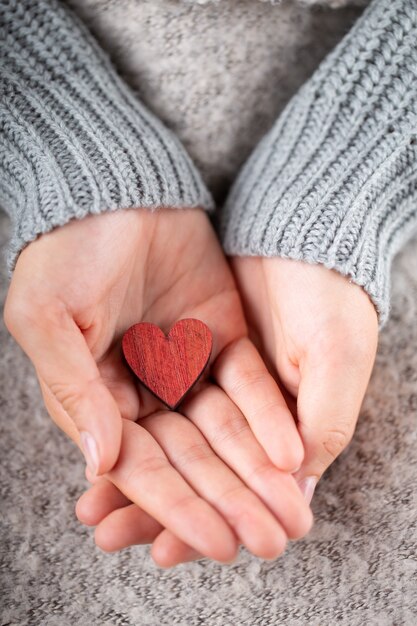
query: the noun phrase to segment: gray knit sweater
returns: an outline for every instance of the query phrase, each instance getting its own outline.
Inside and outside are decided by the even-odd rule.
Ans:
[[[239,172],[225,203],[218,207],[219,231],[227,254],[281,256],[323,264],[344,274],[366,290],[377,307],[381,327],[389,316],[390,266],[395,253],[417,227],[417,73],[417,4],[415,0],[372,0],[352,28],[293,97]],[[21,249],[40,234],[87,214],[137,206],[155,208],[160,206],[213,208],[215,204],[203,179],[174,132],[146,107],[118,75],[108,57],[79,18],[58,0],[0,0],[0,137],[0,203],[13,220],[13,234],[7,258],[10,277]],[[333,0],[334,7],[346,2]]]

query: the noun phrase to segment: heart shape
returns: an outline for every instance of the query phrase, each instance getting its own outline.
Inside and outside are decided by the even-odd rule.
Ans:
[[[171,409],[175,410],[183,399],[200,377],[208,363],[212,348],[212,334],[208,327],[200,320],[190,318],[177,321],[166,336],[158,326],[151,323],[143,322],[135,324],[124,333],[122,341],[122,348],[127,363],[146,388]]]

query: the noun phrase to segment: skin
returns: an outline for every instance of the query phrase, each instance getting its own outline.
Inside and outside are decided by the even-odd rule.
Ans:
[[[232,259],[232,265],[243,301],[252,339],[259,348],[270,371],[279,384],[296,420],[305,451],[303,462],[295,474],[309,501],[313,494],[314,486],[329,466],[348,445],[354,432],[358,416],[375,360],[378,336],[378,322],[375,308],[364,290],[340,274],[323,266],[282,258],[269,259],[252,257]],[[105,550],[112,551],[135,544],[153,542],[152,555],[158,564],[166,567],[202,557],[200,553],[171,534],[144,511],[130,502],[111,484],[104,479],[96,482],[80,499],[76,508],[79,519],[85,523],[97,526],[95,534],[97,544]]]
[[[93,215],[72,222],[41,236],[20,252],[5,304],[4,320],[8,329],[34,364],[47,410],[57,425],[83,449],[81,433],[88,433],[96,443],[98,463],[84,445],[91,478],[116,494],[111,502],[128,502],[133,516],[139,513],[161,530],[153,543],[153,557],[165,567],[190,552],[228,563],[235,558],[239,542],[261,558],[276,558],[284,550],[287,539],[303,537],[312,526],[312,513],[291,473],[301,465],[305,451],[294,418],[277,384],[251,342],[235,282],[205,212],[197,209],[161,209],[155,212],[133,209]],[[179,413],[170,413],[139,385],[122,358],[121,339],[128,327],[139,321],[154,322],[167,332],[176,319],[193,316],[205,322],[213,332],[214,342],[210,377],[200,382]],[[112,548],[109,538],[97,528],[98,542]],[[135,543],[130,520],[126,518],[124,532]],[[121,541],[114,532],[112,541]]]

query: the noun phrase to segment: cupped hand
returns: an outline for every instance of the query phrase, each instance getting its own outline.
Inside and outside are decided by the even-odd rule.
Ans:
[[[224,393],[214,385],[206,383],[187,400],[182,408],[183,415],[161,411],[152,412],[136,424],[127,423],[120,457],[116,467],[97,483],[95,477],[87,476],[96,484],[79,499],[76,516],[86,525],[98,525],[95,535],[97,545],[111,552],[138,543],[153,543],[151,555],[158,564],[167,567],[202,556],[226,560],[235,555],[238,540],[254,554],[263,558],[275,558],[283,552],[287,538],[295,539],[304,536],[311,527],[312,515],[293,477],[274,466],[254,436],[246,420],[237,407],[232,407]],[[214,523],[209,511],[198,501],[197,494],[212,505],[228,523],[236,540]],[[210,550],[210,533],[217,536],[217,544],[222,542],[220,555]],[[182,480],[172,468],[181,473]]]
[[[121,358],[121,339],[127,327],[139,321],[151,321],[167,331],[176,320],[185,317],[197,317],[209,325],[214,337],[212,373],[216,381],[209,388],[215,389],[217,396],[207,404],[208,410],[221,412],[224,419],[238,411],[269,458],[277,467],[291,471],[302,462],[303,450],[292,416],[279,390],[247,336],[247,331],[234,281],[205,213],[195,209],[161,209],[155,212],[133,209],[96,215],[73,221],[42,236],[27,246],[20,255],[12,279],[5,307],[5,323],[34,364],[48,411],[57,424],[82,447],[92,471],[102,475],[115,467],[115,482],[135,501],[142,503],[140,485],[132,491],[127,474],[116,473],[132,460],[123,451],[126,429],[132,428],[135,435],[146,432],[139,426],[127,423],[161,409],[139,386]],[[191,506],[189,511],[179,507],[179,520],[189,519],[198,534],[204,534],[204,527],[197,522],[199,512]],[[206,553],[216,559],[228,552],[216,548],[216,533],[212,531]],[[298,500],[299,516],[304,529],[310,525],[309,511]],[[158,521],[166,522],[164,505],[150,509]],[[222,519],[214,502],[206,505],[217,525]],[[289,535],[300,533],[296,520],[287,522]],[[156,502],[163,502],[164,491],[162,483],[155,492]],[[230,445],[239,439],[230,434]],[[159,448],[153,447],[155,454],[161,456]],[[193,541],[198,550],[202,541]],[[258,461],[253,456],[251,468]],[[138,457],[130,446],[132,456]]]
[[[364,291],[340,274],[324,267],[286,259],[234,258],[232,264],[243,299],[251,333],[270,369],[279,384],[292,410],[305,446],[305,458],[296,476],[308,502],[312,497],[315,484],[326,469],[350,441],[373,366],[377,344],[378,326],[375,308]],[[167,566],[201,557],[202,553],[171,535],[167,536],[163,526],[139,506],[135,505],[108,481],[102,479],[81,497],[77,509],[80,520],[96,526],[96,542],[105,549],[114,550],[136,543],[154,543],[152,554],[158,564]],[[160,537],[167,538],[162,548]]]
[[[88,525],[98,525],[95,535],[97,545],[110,552],[137,543],[153,543],[151,554],[158,564],[167,567],[189,559],[190,554],[226,561],[234,559],[239,541],[255,555],[264,558],[276,558],[284,551],[287,538],[296,539],[307,533],[312,524],[312,514],[293,477],[273,466],[237,410],[232,414],[224,412],[226,401],[224,395],[212,385],[206,385],[184,405],[184,414],[157,410],[136,424],[125,420],[121,454],[116,467],[78,500],[77,517]],[[143,527],[142,519],[148,520]]]
[[[375,307],[365,291],[341,274],[324,266],[283,258],[235,257],[232,264],[253,338],[274,376],[281,386],[288,405],[292,408],[305,449],[304,461],[296,476],[308,500],[312,497],[316,483],[328,467],[346,447],[352,438],[374,363],[378,339],[378,320]]]

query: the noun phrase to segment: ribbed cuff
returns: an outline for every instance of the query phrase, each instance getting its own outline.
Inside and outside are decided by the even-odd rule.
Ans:
[[[142,105],[116,73],[109,60],[87,29],[69,9],[56,0],[1,0],[0,9],[0,203],[13,220],[13,232],[6,259],[10,277],[22,248],[38,236],[75,218],[121,208],[198,207],[208,210],[214,208],[213,201],[198,172],[177,137]]]
[[[374,0],[350,31],[291,100],[269,133],[264,137],[242,169],[231,191],[221,214],[220,230],[226,252],[230,255],[278,256],[322,264],[341,273],[366,290],[376,307],[381,328],[389,317],[390,268],[393,256],[417,227],[417,6],[415,0]]]

